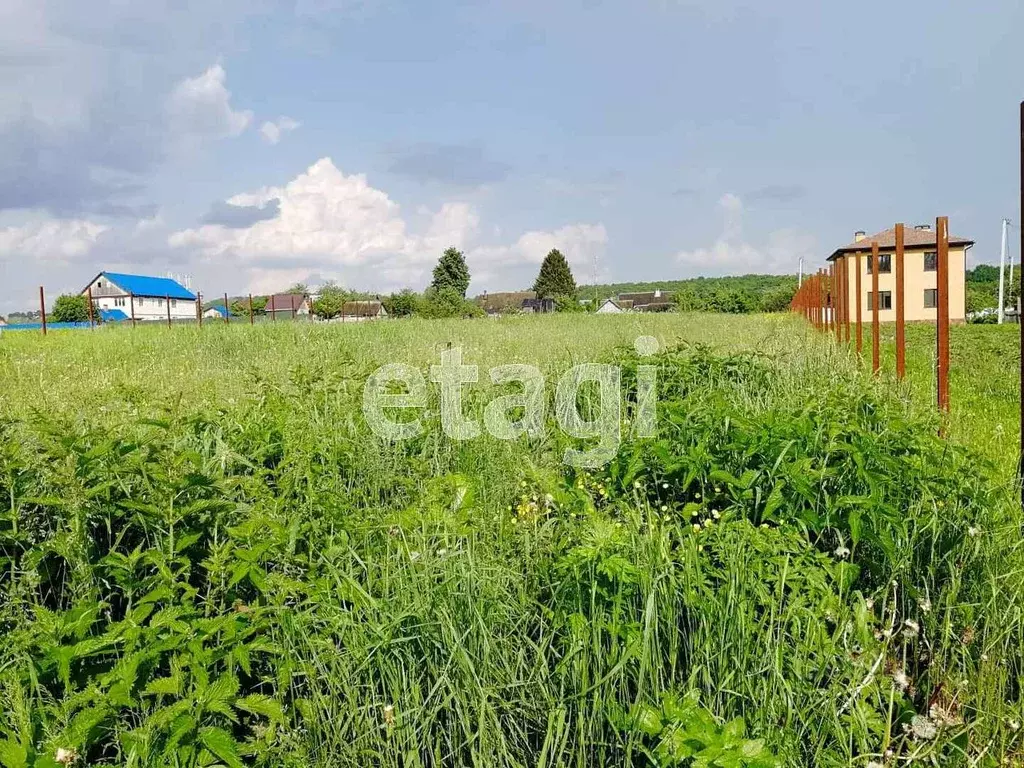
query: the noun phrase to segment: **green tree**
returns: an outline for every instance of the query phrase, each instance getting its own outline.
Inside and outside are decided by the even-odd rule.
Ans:
[[[484,312],[475,302],[467,300],[456,290],[450,288],[437,290],[430,288],[426,293],[418,311],[419,315],[429,318],[476,317],[482,316]]]
[[[456,248],[452,247],[445,250],[434,269],[431,288],[436,291],[453,291],[464,299],[470,283],[470,274],[463,253]]]
[[[344,304],[352,298],[352,293],[332,282],[323,285],[316,300],[312,304],[311,309],[314,315],[322,319],[330,319],[340,316],[343,310]]]
[[[79,294],[66,294],[58,297],[53,306],[50,319],[54,322],[89,322],[89,309],[87,296]]]
[[[553,249],[546,255],[534,284],[533,290],[539,298],[574,297],[576,292],[576,285],[567,261],[558,249]]]
[[[391,317],[401,317],[410,316],[418,313],[422,300],[420,296],[410,289],[403,289],[402,291],[392,294],[384,299],[382,303]]]

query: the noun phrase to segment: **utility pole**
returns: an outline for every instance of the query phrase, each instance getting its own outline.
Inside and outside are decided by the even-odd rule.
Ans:
[[[1008,239],[1008,229],[1009,219],[1003,218],[1002,223],[1001,248],[999,274],[998,303],[998,324],[1003,324],[1005,311],[1005,267]]]

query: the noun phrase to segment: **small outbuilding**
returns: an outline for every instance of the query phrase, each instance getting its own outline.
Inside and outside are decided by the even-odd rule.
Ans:
[[[596,311],[599,314],[618,314],[624,312],[623,308],[612,298],[607,298]]]

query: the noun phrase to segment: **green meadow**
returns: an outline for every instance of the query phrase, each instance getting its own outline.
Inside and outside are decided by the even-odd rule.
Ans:
[[[952,329],[952,411],[943,422],[934,410],[933,328],[911,327],[907,382],[893,380],[891,338],[884,336],[887,368],[875,378],[850,350],[789,315],[664,314],[603,316],[574,314],[469,320],[400,320],[350,325],[268,324],[3,334],[0,342],[0,766],[120,765],[135,766],[769,766],[1022,765],[1024,560],[1016,469],[1019,441],[1019,350],[1016,327],[965,326]],[[401,362],[427,372],[450,346],[480,370],[479,383],[463,385],[464,412],[477,419],[494,398],[518,391],[515,383],[490,384],[488,367],[513,363],[535,364],[545,376],[547,406],[540,434],[453,441],[441,429],[437,388],[430,383],[419,436],[393,443],[375,437],[363,417],[364,382],[380,365]],[[563,431],[550,402],[560,377],[581,362],[616,365],[621,372],[621,440],[605,466],[581,470],[563,462],[565,450],[590,444]],[[657,435],[635,436],[642,366],[657,367]],[[595,413],[599,393],[584,387],[575,401],[581,414]],[[641,335],[658,339],[658,354],[640,358],[633,343]]]

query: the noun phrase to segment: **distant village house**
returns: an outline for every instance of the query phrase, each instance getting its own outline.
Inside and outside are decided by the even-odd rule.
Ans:
[[[138,321],[159,321],[168,319],[195,319],[197,309],[197,297],[187,288],[172,278],[134,275],[110,272],[101,272],[80,292],[84,295],[91,295],[94,306],[103,318],[105,312],[112,320],[122,318],[116,313],[122,313],[125,319],[134,319]]]
[[[350,301],[343,304],[339,319],[342,322],[358,322],[369,321],[388,318],[388,314],[381,301],[367,300],[361,301]]]
[[[303,294],[291,293],[268,295],[265,310],[267,315],[275,319],[280,318],[298,316],[308,316],[311,311],[311,305],[310,298]]]

